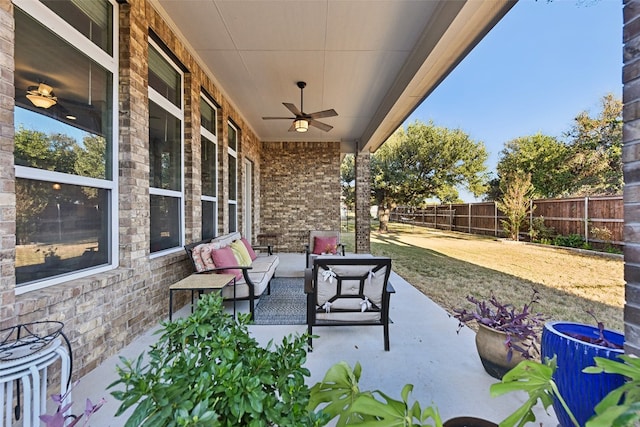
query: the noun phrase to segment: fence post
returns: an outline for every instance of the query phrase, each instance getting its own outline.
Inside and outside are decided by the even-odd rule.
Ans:
[[[588,211],[589,201],[589,197],[585,195],[584,214],[585,235],[585,242],[588,243],[589,241],[589,235],[588,224],[589,218]]]
[[[498,236],[498,209],[497,204],[494,200],[494,234],[497,238]]]
[[[468,205],[468,233],[471,234],[471,222],[472,214],[471,216],[472,205],[470,202]]]

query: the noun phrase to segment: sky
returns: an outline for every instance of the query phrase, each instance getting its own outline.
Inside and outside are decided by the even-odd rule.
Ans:
[[[438,126],[454,129],[460,128],[474,140],[483,142],[489,154],[487,165],[489,171],[494,173],[504,143],[518,137],[540,133],[562,139],[564,133],[570,130],[574,118],[584,110],[594,116],[599,114],[601,98],[610,92],[622,99],[622,0],[520,0],[507,14],[413,113],[405,122],[405,126],[418,120],[427,124],[431,119]],[[461,190],[460,197],[466,202],[477,201],[467,192]]]

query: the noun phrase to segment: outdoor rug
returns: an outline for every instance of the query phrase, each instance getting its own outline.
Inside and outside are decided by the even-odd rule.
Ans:
[[[254,323],[258,325],[301,325],[306,324],[306,295],[304,292],[304,279],[300,277],[298,278],[282,278],[274,277],[271,283],[271,292],[269,295],[265,292],[260,298],[255,310],[254,316],[255,320]]]

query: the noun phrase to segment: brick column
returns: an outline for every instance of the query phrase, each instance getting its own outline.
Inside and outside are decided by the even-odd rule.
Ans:
[[[625,262],[626,302],[624,311],[626,351],[631,353],[640,354],[640,0],[635,0],[624,1],[623,56],[623,104],[623,118],[624,122],[623,133],[623,165],[625,186],[624,191],[624,237],[625,245],[624,254]]]
[[[370,153],[368,152],[358,152],[355,156],[355,173],[356,177],[355,184],[355,249],[356,253],[370,253]]]
[[[150,228],[149,165],[149,123],[147,82],[148,78],[147,58],[148,50],[147,27],[144,0],[131,0],[127,3],[120,5],[119,59],[120,63],[119,100],[119,214],[120,266],[130,268],[148,268],[145,257],[149,254]]]
[[[14,313],[15,295],[15,266],[16,222],[15,173],[13,152],[14,146],[14,120],[13,116],[14,100],[14,29],[13,6],[11,2],[0,2],[0,123],[4,124],[0,128],[0,328],[11,326],[15,323]]]

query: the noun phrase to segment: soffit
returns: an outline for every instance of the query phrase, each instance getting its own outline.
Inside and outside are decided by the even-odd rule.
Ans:
[[[504,1],[466,1],[386,0],[370,1],[306,0],[302,1],[282,0],[151,0],[152,4],[177,34],[262,141],[343,141],[345,146],[357,141],[360,149],[375,151],[384,141],[515,3]],[[335,127],[327,133],[313,127],[306,133],[287,132],[291,122],[286,120],[263,121],[262,116],[292,116],[281,102],[291,102],[300,108],[300,94],[296,81],[308,82],[304,92],[304,109],[306,113],[333,108],[340,116],[320,120]]]

